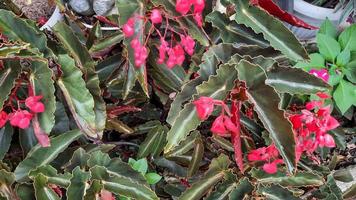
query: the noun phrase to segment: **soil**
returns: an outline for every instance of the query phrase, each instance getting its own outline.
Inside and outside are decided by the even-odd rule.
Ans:
[[[13,1],[19,8],[24,14],[27,18],[37,21],[40,17],[44,17],[49,18],[52,14],[55,8],[55,3],[54,5],[53,0],[13,0]]]

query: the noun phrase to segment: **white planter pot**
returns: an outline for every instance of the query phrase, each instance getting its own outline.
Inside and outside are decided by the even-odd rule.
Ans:
[[[302,0],[294,0],[294,6],[293,15],[303,20],[307,23],[314,26],[319,27],[326,18],[328,18],[335,26],[339,26],[339,19],[340,19],[343,12],[343,8],[338,10],[319,7],[309,3]],[[289,25],[287,25],[292,32],[301,40],[309,40],[315,38],[316,34],[318,30],[310,30]]]
[[[52,27],[57,23],[62,20],[63,20],[63,17],[58,6],[57,6],[54,11],[53,13],[46,23],[41,27],[40,26],[40,30],[45,30],[43,29],[51,30]]]

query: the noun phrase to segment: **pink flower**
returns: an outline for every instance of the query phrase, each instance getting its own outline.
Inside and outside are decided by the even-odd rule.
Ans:
[[[205,0],[195,0],[194,4],[193,2],[194,8],[194,13],[202,13],[205,7]]]
[[[26,110],[18,110],[13,113],[11,113],[9,117],[10,121],[10,124],[15,127],[18,127],[22,129],[25,129],[29,127],[31,119],[32,119],[33,115]]]
[[[277,164],[273,162],[271,163],[266,163],[263,165],[263,169],[266,173],[271,174],[272,174],[276,173],[278,169],[277,168]]]
[[[161,39],[161,45],[159,47],[159,58],[157,62],[159,64],[163,64],[165,60],[166,56],[166,52],[169,50],[168,43],[163,39]]]
[[[260,148],[250,151],[248,155],[248,160],[251,161],[260,161],[265,160],[262,157],[263,153],[264,155],[266,151],[266,149],[267,148],[264,147]]]
[[[329,94],[321,92],[319,92],[315,94],[317,95],[317,96],[322,99],[328,99],[332,97],[329,95]]]
[[[324,146],[331,148],[335,147],[336,146],[335,143],[334,138],[329,134],[325,134],[324,137]]]
[[[329,78],[329,75],[327,70],[325,69],[316,70],[318,69],[313,69],[309,71],[309,73],[319,78],[320,78],[326,82],[328,82]]]
[[[195,43],[194,39],[188,35],[186,36],[181,35],[181,43],[184,48],[184,49],[190,56],[193,55],[194,51]]]
[[[193,104],[195,105],[199,119],[203,121],[207,119],[212,113],[214,109],[214,99],[209,97],[200,97],[199,99],[194,101]]]
[[[215,134],[222,136],[227,136],[225,135],[229,132],[228,131],[225,126],[224,121],[224,117],[226,116],[221,115],[215,119],[210,130]]]
[[[306,109],[308,110],[312,110],[319,107],[324,103],[320,101],[311,101],[306,104]]]
[[[127,23],[123,25],[123,31],[124,35],[126,38],[131,37],[134,33],[135,32],[134,27],[134,18],[130,18],[127,22]]]
[[[176,65],[182,65],[185,59],[184,50],[182,46],[180,45],[176,45],[174,48],[170,49],[169,48],[168,54],[167,67],[171,69],[172,68]]]
[[[2,111],[0,113],[0,128],[4,127],[4,126],[6,123],[8,119],[8,114],[6,112]]]
[[[198,26],[201,27],[202,27],[203,23],[203,19],[202,14],[198,13],[193,16],[193,17],[195,21],[196,21]]]
[[[150,19],[153,25],[154,24],[158,24],[162,22],[162,17],[161,13],[159,9],[153,9],[151,13]]]
[[[29,97],[25,100],[25,105],[34,113],[41,113],[45,111],[45,107],[43,103],[39,101],[44,97],[42,96],[31,96]]]
[[[177,0],[176,3],[176,11],[182,14],[182,15],[186,15],[189,11],[193,2],[191,1],[193,0]]]
[[[137,38],[136,38],[132,40],[130,44],[131,46],[134,50],[134,52],[135,66],[139,68],[140,67],[146,63],[146,60],[148,56],[148,51],[146,47],[142,46]]]

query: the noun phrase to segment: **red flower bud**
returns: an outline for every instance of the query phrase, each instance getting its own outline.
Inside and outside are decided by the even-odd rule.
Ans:
[[[217,117],[213,123],[211,129],[210,129],[213,133],[224,137],[228,132],[228,131],[225,126],[224,121],[224,117],[226,117],[222,115],[218,117]]]
[[[199,99],[194,101],[193,104],[195,105],[197,112],[198,117],[202,120],[202,121],[207,119],[210,116],[214,109],[214,99],[209,97],[200,97]]]
[[[0,128],[4,127],[4,126],[6,123],[8,119],[8,114],[6,112],[2,111],[0,113]]]
[[[162,22],[162,16],[160,10],[156,9],[153,9],[151,13],[150,19],[153,25],[154,24],[158,24]]]

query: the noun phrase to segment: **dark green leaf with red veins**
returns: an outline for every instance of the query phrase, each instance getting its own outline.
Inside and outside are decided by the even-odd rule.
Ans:
[[[90,49],[94,43],[95,42],[99,39],[102,38],[103,34],[101,28],[100,23],[98,20],[93,26],[93,27],[90,31],[90,32],[86,41],[86,45],[87,49]]]
[[[206,16],[205,20],[208,22],[212,23],[212,24],[215,28],[219,29],[221,39],[222,39],[224,43],[241,43],[253,45],[257,45],[263,47],[268,47],[269,45],[268,41],[267,41],[263,38],[262,34],[256,34],[252,29],[247,27],[243,25],[238,24],[234,21],[230,21],[227,16],[217,11],[213,11],[213,12]]]
[[[1,86],[0,95],[0,110],[2,110],[4,105],[4,103],[8,98],[9,94],[10,96],[11,91],[15,85],[15,81],[21,73],[21,69],[20,62],[15,60],[3,60],[3,64],[4,68],[0,70],[0,88]]]
[[[231,119],[237,128],[237,131],[231,132],[231,143],[233,144],[234,150],[234,155],[235,161],[241,173],[244,173],[244,165],[242,148],[241,139],[241,132],[240,119],[241,103],[236,100],[233,100],[232,102],[231,109],[232,117]]]
[[[259,184],[257,189],[257,193],[261,195],[262,195],[268,199],[273,200],[287,200],[285,199],[292,200],[301,200],[301,199],[293,195],[292,191],[291,191],[286,188],[284,188],[279,185],[275,184],[267,185]]]
[[[88,51],[79,40],[70,27],[65,24],[61,22],[62,23],[57,23],[53,29],[54,32],[57,37],[62,43],[65,48],[68,52],[74,59],[77,65],[82,71],[86,78],[86,86],[92,95],[94,99],[95,125],[97,135],[101,138],[104,128],[105,130],[106,116],[106,105],[103,99],[101,90],[99,84],[100,84],[98,76],[95,70],[95,63],[90,56]]]
[[[36,199],[41,200],[60,200],[61,198],[57,195],[55,191],[50,188],[49,185],[47,177],[40,173],[34,179],[34,183],[33,183],[35,191],[35,195]]]
[[[223,154],[222,154],[218,157],[213,159],[210,165],[208,170],[204,176],[194,183],[191,187],[187,188],[184,192],[179,198],[181,200],[196,200],[200,199],[218,183],[225,178],[225,173],[226,173],[231,162],[227,156]]]
[[[45,57],[50,57],[54,56],[53,52],[47,47],[47,40],[45,35],[33,26],[26,22],[28,21],[22,19],[11,12],[6,10],[0,9],[0,28],[2,33],[12,41],[18,41],[30,44],[32,48],[37,48],[40,52],[44,54]]]
[[[141,144],[139,150],[137,154],[137,158],[141,158],[149,156],[147,155],[157,156],[162,152],[166,142],[166,133],[168,132],[168,128],[164,126],[160,125],[159,125],[154,128],[150,130],[144,141]]]
[[[241,48],[236,48],[231,44],[221,44],[210,47],[208,51],[204,53],[201,64],[199,65],[199,69],[198,73],[200,76],[188,82],[182,86],[181,92],[178,93],[171,105],[167,118],[167,122],[172,125],[177,118],[179,113],[183,109],[183,105],[187,102],[191,101],[193,95],[197,95],[197,86],[208,80],[211,75],[215,75],[217,69],[220,62],[224,63],[228,62],[235,53],[244,52],[239,49]]]
[[[210,77],[207,81],[202,83],[201,85],[197,86],[197,94],[192,98],[195,100],[202,96],[212,97],[217,100],[221,100],[225,99],[228,93],[235,85],[235,81],[237,78],[237,72],[233,65],[224,64],[220,66],[218,70],[216,75]],[[198,117],[194,104],[192,102],[185,105],[183,109],[179,113],[170,130],[167,134],[167,140],[168,142],[165,148],[165,153],[168,153],[174,149],[183,140],[188,136],[190,132],[196,129],[201,123],[201,121]]]
[[[28,180],[28,174],[31,170],[35,169],[40,166],[48,164],[52,161],[74,141],[78,139],[83,133],[78,130],[74,130],[62,134],[58,136],[51,139],[51,147],[44,148],[39,145],[37,145],[31,149],[31,150],[23,161],[19,163],[14,172],[16,177],[16,181],[21,182]]]
[[[308,59],[308,55],[306,51],[296,38],[283,24],[283,23],[258,8],[249,5],[249,0],[233,0],[236,10],[235,19],[238,23],[246,25],[247,27],[251,27],[256,33],[261,33],[265,36],[263,37],[270,42],[271,46],[280,51],[290,59],[296,61],[301,60]]]
[[[295,169],[296,164],[295,149],[295,144],[294,135],[292,129],[292,125],[285,117],[285,112],[279,109],[280,98],[278,94],[272,87],[265,84],[266,76],[263,70],[258,66],[247,61],[243,60],[235,67],[238,72],[239,80],[244,81],[247,87],[247,95],[251,103],[254,104],[254,108],[263,124],[270,134],[270,135],[280,154],[283,158],[286,165],[289,173],[293,173]]]
[[[275,174],[268,174],[261,170],[255,169],[255,168],[250,171],[251,177],[256,178],[259,183],[270,184],[272,183],[279,184],[282,186],[306,187],[311,187],[320,186],[324,184],[324,182],[323,177],[320,176],[311,172],[306,172],[300,171],[296,173],[296,174],[292,176],[288,176],[284,173],[279,171]]]
[[[146,95],[149,96],[148,91],[147,75],[146,64],[139,66],[135,66],[134,51],[130,44],[132,39],[137,38],[141,45],[145,45],[144,28],[145,30],[144,24],[145,25],[144,21],[140,16],[145,16],[146,8],[142,0],[117,0],[116,5],[119,11],[120,15],[119,21],[121,26],[125,24],[130,17],[135,17],[134,35],[129,38],[124,38],[124,42],[127,51],[129,63],[126,67],[128,68],[128,73],[124,95],[124,98],[126,98],[130,91],[135,85],[136,79],[140,83],[141,87]]]
[[[198,170],[200,166],[202,159],[203,161],[204,151],[204,146],[203,142],[201,138],[197,138],[197,140],[195,140],[195,143],[194,150],[192,155],[192,159],[188,167],[188,170],[187,177],[192,177]]]
[[[168,13],[171,17],[178,17],[178,19],[173,19],[181,25],[186,29],[191,37],[198,41],[201,45],[205,46],[209,46],[209,40],[205,34],[202,28],[199,27],[195,21],[192,16],[186,17],[180,17],[182,15],[176,11],[176,1],[174,0],[152,0],[152,3],[156,6],[163,6]]]
[[[120,55],[122,54],[116,54],[107,58],[106,58],[100,62],[98,64],[96,67],[96,71],[98,74],[99,79],[100,81],[100,85],[105,84],[114,79],[116,73],[119,73],[119,68],[122,67],[123,61],[124,63],[124,58]]]
[[[39,123],[40,123],[40,127],[46,134],[50,134],[51,131],[54,126],[55,122],[55,117],[54,113],[56,109],[55,93],[54,82],[52,78],[53,74],[52,70],[48,67],[48,63],[46,60],[38,61],[31,61],[31,73],[29,78],[30,82],[34,91],[34,95],[43,96],[41,101],[45,106],[45,112],[37,114]]]
[[[81,72],[75,65],[74,60],[67,55],[58,55],[58,62],[61,67],[62,73],[63,71],[62,77],[57,80],[57,84],[61,90],[71,113],[78,127],[89,137],[94,138],[98,137],[96,130],[95,120],[94,105],[94,101],[92,96],[89,91],[86,87],[85,82],[82,77],[83,74]]]
[[[90,178],[90,173],[82,170],[78,167],[77,167],[72,171],[73,175],[71,179],[70,180],[70,184],[67,190],[67,191],[66,195],[68,200],[73,200],[84,199],[84,195],[86,194],[87,184],[87,183]]]
[[[115,194],[120,195],[131,198],[137,199],[148,200],[152,200],[159,199],[156,195],[148,186],[144,185],[141,184],[129,178],[127,178],[123,176],[117,176],[119,175],[109,173],[105,167],[99,166],[95,166],[90,169],[91,174],[92,176],[92,180],[101,180],[105,190],[107,190]]]
[[[13,133],[13,129],[12,127],[8,122],[4,127],[0,129],[0,160],[4,160],[3,159],[5,155],[8,151],[10,147],[12,139]]]

